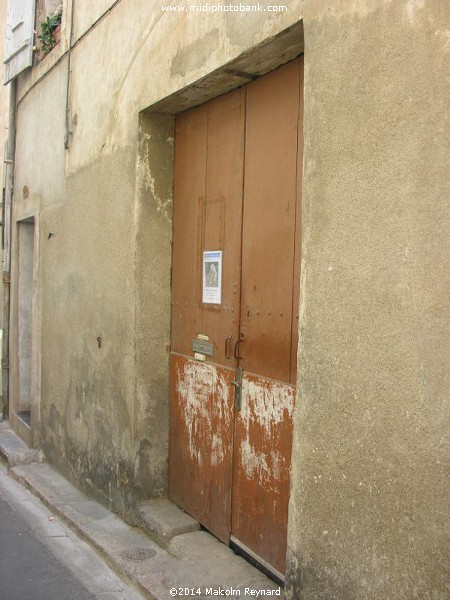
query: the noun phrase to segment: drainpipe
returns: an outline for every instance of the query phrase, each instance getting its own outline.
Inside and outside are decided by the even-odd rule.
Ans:
[[[74,20],[75,0],[72,0],[71,4],[70,25],[69,37],[68,52],[68,59],[67,57],[68,65],[67,70],[66,93],[65,120],[65,128],[64,147],[66,150],[69,148],[70,140],[72,133],[70,126],[70,90],[71,68],[71,57],[73,41],[74,25]]]
[[[16,109],[17,81],[15,77],[10,83],[9,94],[8,131],[7,144],[5,161],[5,186],[3,216],[3,322],[2,357],[1,365],[2,371],[2,389],[3,403],[0,409],[0,422],[7,418],[9,413],[9,342],[10,320],[10,276],[11,254],[12,210],[14,178],[14,164],[16,129]]]

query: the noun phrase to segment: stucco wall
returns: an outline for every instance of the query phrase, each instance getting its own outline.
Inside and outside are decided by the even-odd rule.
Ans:
[[[448,452],[449,292],[448,134],[449,36],[450,8],[441,0],[306,0],[305,5],[305,143],[301,317],[299,371],[290,510],[287,594],[296,599],[445,599],[448,595],[448,505],[444,453]],[[199,101],[212,90],[225,91],[221,77],[202,79],[302,19],[303,1],[288,0],[288,12],[270,15],[162,13],[159,1],[129,0],[89,3],[76,1],[68,118],[71,132],[68,151],[64,149],[68,58],[69,4],[65,3],[62,43],[34,69],[20,78],[15,193],[15,219],[38,214],[39,281],[33,295],[39,306],[36,340],[39,348],[41,401],[35,442],[41,445],[50,461],[71,478],[100,492],[106,502],[126,514],[137,496],[163,495],[166,486],[168,377],[167,352],[170,336],[170,283],[172,118],[141,112],[201,79],[191,102]],[[157,105],[177,110],[183,102]],[[112,10],[90,28],[110,6]]]
[[[450,69],[450,4],[439,0],[368,0],[356,4],[344,1],[305,3],[305,141],[302,285],[299,361],[299,389],[295,428],[289,543],[289,599],[441,599],[449,598],[449,488],[448,484],[450,335],[450,220],[449,109]]]
[[[8,113],[9,101],[9,86],[4,86],[2,85],[0,89],[0,150],[2,158],[3,158],[4,151],[7,137]],[[0,39],[3,40],[5,35],[7,4],[6,0],[0,0]],[[4,182],[4,166],[2,161],[0,168],[0,172],[2,187]],[[0,44],[0,56],[1,62],[3,65],[4,53],[4,44]],[[1,322],[1,317],[0,318],[0,324]]]
[[[24,204],[37,210],[40,206],[44,208],[54,204],[63,204],[65,195],[65,159],[64,150],[66,71],[67,62],[63,61],[59,68],[53,69],[41,83],[30,90],[28,94],[20,98],[17,109],[16,126],[16,156],[14,201],[18,211],[22,211]]]
[[[9,86],[1,86],[0,93],[0,148],[1,156],[3,157],[5,153],[7,134],[8,113],[9,105]],[[6,7],[6,0],[0,0],[0,39],[4,39],[5,32],[7,5]],[[0,311],[0,330],[3,330],[3,280],[0,283],[0,307],[2,307]],[[3,190],[5,182],[5,175],[3,159],[0,165],[0,179]],[[4,44],[0,44],[0,58],[2,64],[3,62]],[[0,400],[0,419],[2,418],[3,408],[2,400]],[[3,372],[0,375],[0,389],[2,385],[2,380]],[[0,339],[0,349],[2,346],[2,339]],[[2,396],[3,392],[1,392],[0,396]]]
[[[68,104],[69,148],[64,151],[68,60],[70,3],[65,2],[62,42],[34,69],[20,77],[19,92],[17,161],[15,186],[16,218],[25,212],[40,214],[39,275],[37,298],[40,308],[37,334],[41,367],[40,421],[35,423],[34,443],[42,447],[49,461],[77,482],[96,491],[108,503],[131,518],[129,511],[136,498],[165,494],[167,483],[168,414],[168,352],[170,341],[170,292],[173,117],[140,115],[143,110],[209,74],[250,49],[299,21],[302,1],[290,0],[288,12],[269,15],[164,14],[159,1],[123,0],[119,2],[75,3]],[[249,79],[228,75],[231,85],[241,85]],[[215,94],[225,91],[216,83]]]

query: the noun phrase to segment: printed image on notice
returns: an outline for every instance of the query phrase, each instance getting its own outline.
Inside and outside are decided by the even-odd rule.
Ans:
[[[207,251],[203,253],[203,289],[202,302],[210,304],[221,304],[222,267],[222,251]]]

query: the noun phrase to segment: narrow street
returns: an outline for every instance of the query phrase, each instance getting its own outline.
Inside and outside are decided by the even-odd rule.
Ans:
[[[90,546],[81,540],[63,524],[36,498],[9,477],[4,467],[0,464],[0,600],[99,600],[142,600],[142,596],[119,579]]]

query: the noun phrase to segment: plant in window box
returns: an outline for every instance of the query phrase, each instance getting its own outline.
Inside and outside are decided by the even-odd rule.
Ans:
[[[59,41],[60,37],[60,28],[62,16],[62,8],[58,8],[56,12],[49,16],[42,22],[40,27],[41,31],[38,35],[38,37],[41,43],[41,49],[44,55],[48,54]]]

